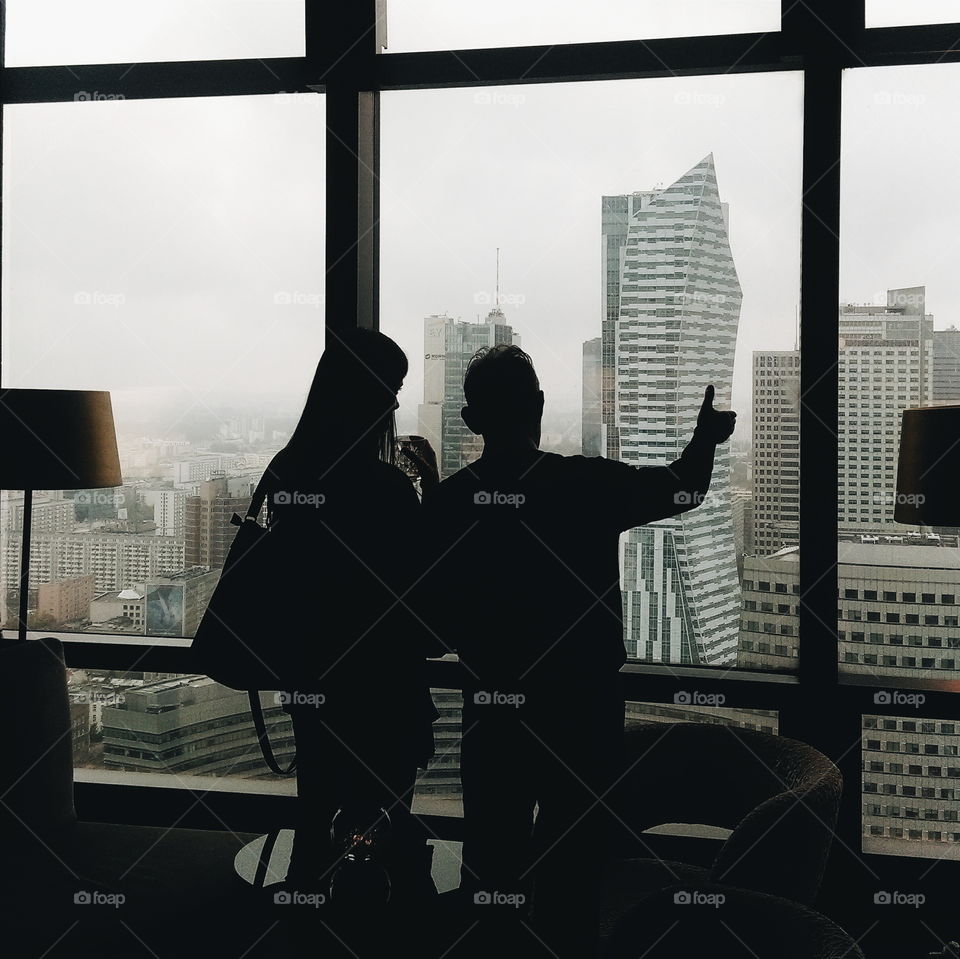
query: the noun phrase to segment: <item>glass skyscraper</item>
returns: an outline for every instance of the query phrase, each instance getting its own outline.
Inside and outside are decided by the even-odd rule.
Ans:
[[[636,466],[665,465],[679,457],[693,433],[706,385],[714,384],[716,408],[729,408],[742,293],[728,240],[728,209],[720,200],[712,153],[667,188],[625,197],[603,197],[603,253],[607,284],[603,335],[615,362],[613,408],[605,408],[604,425],[612,424],[619,460]],[[729,479],[729,445],[718,446],[710,492],[699,507],[682,515],[626,532],[621,538],[621,582],[623,593],[625,641],[630,656],[660,662],[719,665],[736,663],[740,601]],[[612,289],[614,244],[618,258],[616,290]],[[617,303],[616,324],[609,322],[613,302]],[[626,236],[615,239],[626,216]]]
[[[424,377],[423,400],[418,409],[419,430],[430,442],[437,454],[441,479],[450,476],[481,455],[483,444],[482,437],[474,435],[463,422],[460,412],[464,404],[463,379],[470,360],[479,349],[504,344],[520,344],[520,338],[507,323],[504,313],[496,305],[488,314],[484,322],[471,323],[443,315],[427,316],[424,321]]]

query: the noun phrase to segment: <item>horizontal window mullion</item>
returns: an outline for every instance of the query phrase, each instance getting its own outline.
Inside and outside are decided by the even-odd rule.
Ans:
[[[182,97],[255,95],[309,91],[308,83],[316,82],[316,76],[305,58],[278,58],[259,60],[189,61],[3,68],[3,103],[61,102],[79,99],[156,99]]]
[[[692,75],[798,69],[796,60],[790,61],[780,33],[754,33],[719,36],[622,41],[411,53],[381,54],[374,63],[379,89],[409,89],[421,87],[545,82],[561,80],[623,79],[642,77]]]

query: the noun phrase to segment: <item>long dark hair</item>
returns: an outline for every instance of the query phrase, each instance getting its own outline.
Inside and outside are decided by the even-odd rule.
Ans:
[[[328,342],[318,364],[300,419],[286,446],[287,450],[302,459],[323,459],[325,453],[347,455],[352,448],[366,448],[375,443],[380,460],[393,464],[396,458],[396,429],[394,407],[396,395],[408,370],[407,356],[394,341],[380,332],[362,328],[353,328],[338,332],[327,329]]]

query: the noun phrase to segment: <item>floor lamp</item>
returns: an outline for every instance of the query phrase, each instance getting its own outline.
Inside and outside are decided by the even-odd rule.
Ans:
[[[26,389],[0,389],[0,490],[24,490],[24,500],[21,545],[18,639],[26,640],[32,498],[34,489],[64,490],[119,487],[122,482],[110,394],[106,391]]]
[[[960,405],[946,405],[903,410],[902,418],[897,481],[897,494],[894,512],[895,521],[903,524],[948,527],[960,527]]]

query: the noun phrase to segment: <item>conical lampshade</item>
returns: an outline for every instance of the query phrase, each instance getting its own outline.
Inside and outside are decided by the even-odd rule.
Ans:
[[[47,489],[62,490],[117,487],[122,483],[110,394],[106,391],[91,391],[44,389],[0,389],[0,489]]]

